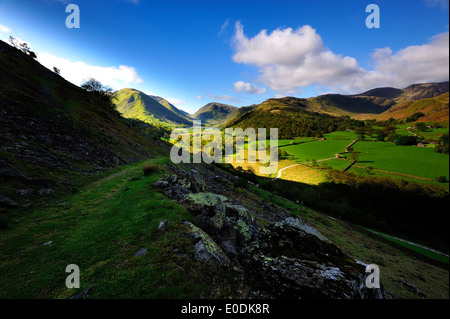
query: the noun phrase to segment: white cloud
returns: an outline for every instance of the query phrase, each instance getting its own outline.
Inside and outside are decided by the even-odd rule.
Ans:
[[[242,81],[238,81],[233,84],[234,90],[234,92],[242,92],[252,94],[262,94],[266,93],[266,90],[267,89],[258,87],[257,85]]]
[[[208,97],[215,101],[223,101],[236,103],[240,103],[240,99],[238,98],[234,98],[233,96],[227,95],[220,95],[206,94]]]
[[[61,76],[62,76],[69,81],[77,85],[82,84],[87,78],[95,78],[103,84],[111,87],[116,90],[125,87],[129,84],[136,83],[142,83],[143,81],[139,76],[133,67],[123,65],[107,67],[91,65],[81,61],[75,62],[46,53],[38,53],[38,59],[41,64],[52,70],[54,66],[61,70]]]
[[[202,100],[204,99],[203,96],[196,96],[197,99]]]
[[[6,26],[2,24],[0,24],[0,32],[3,33],[10,33],[11,31],[11,29]]]
[[[441,8],[446,9],[449,7],[449,0],[425,0],[426,5],[432,7],[436,6],[440,6]]]
[[[233,97],[228,95],[217,95],[207,94],[207,96],[211,98],[216,100],[229,101],[233,100]]]
[[[394,53],[388,48],[378,49],[373,52],[374,70],[363,69],[355,58],[333,53],[329,48],[325,47],[321,38],[312,27],[307,25],[293,30],[292,28],[278,29],[270,33],[263,30],[253,38],[249,38],[244,34],[242,25],[238,22],[235,29],[235,34],[233,39],[235,52],[232,59],[238,63],[252,64],[258,67],[260,74],[257,80],[279,93],[286,94],[295,94],[305,87],[316,85],[343,93],[354,93],[379,86],[387,86],[404,87],[412,83],[440,81],[448,80],[449,68],[449,33],[445,32],[430,39],[429,43],[417,46],[411,46]]]
[[[224,34],[230,22],[230,21],[229,17],[222,25],[218,34],[219,37]]]
[[[174,98],[167,98],[166,100],[170,103],[176,106],[183,106],[187,105],[187,101],[185,100],[178,99]]]

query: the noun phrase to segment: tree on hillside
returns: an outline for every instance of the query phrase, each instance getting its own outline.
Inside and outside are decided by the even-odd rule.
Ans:
[[[34,59],[38,58],[37,57],[36,53],[32,51],[31,50],[28,44],[24,42],[22,43],[19,42],[15,37],[11,36],[10,35],[9,40],[10,44],[17,49],[21,50],[21,51]]]
[[[419,122],[415,124],[415,128],[419,131],[422,132],[426,131],[427,127],[425,123],[421,122]]]
[[[90,78],[81,85],[81,88],[89,92],[91,92],[98,96],[101,100],[105,101],[111,108],[115,110],[115,106],[113,102],[114,98],[115,99],[112,88],[109,87],[104,85],[99,81],[93,78]]]

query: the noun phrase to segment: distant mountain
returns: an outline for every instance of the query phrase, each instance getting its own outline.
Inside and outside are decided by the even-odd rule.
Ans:
[[[418,120],[425,121],[448,122],[449,111],[448,90],[449,81],[441,83],[415,84],[404,89],[386,88],[378,88],[356,95],[350,95],[328,94],[306,99],[293,97],[275,98],[269,99],[257,106],[230,119],[224,126],[245,128],[250,127],[256,128],[263,127],[267,128],[274,127],[279,128],[279,133],[282,137],[305,136],[320,136],[328,132],[345,129],[353,125],[359,125],[357,119],[373,119],[386,120],[391,117],[402,120],[420,111],[426,115]]]
[[[192,119],[201,120],[202,124],[211,125],[215,125],[219,126],[231,116],[235,112],[240,108],[229,105],[218,103],[212,102],[207,104],[201,108],[195,113],[191,115]]]
[[[425,115],[417,120],[417,122],[449,122],[449,94],[448,92],[435,97],[412,101],[400,102],[381,114],[375,116],[374,118],[378,120],[388,120],[390,117],[398,120],[404,120],[414,114],[419,112]]]
[[[388,111],[392,107],[399,103],[415,101],[428,98],[433,98],[449,91],[449,82],[434,83],[414,84],[403,89],[399,89],[390,87],[376,88],[360,94],[352,95],[328,94],[303,100],[303,102],[310,111],[338,116],[345,115],[361,118],[368,117]]]
[[[118,111],[126,118],[133,118],[141,120],[150,124],[171,125],[187,125],[192,124],[186,112],[181,111],[164,99],[160,97],[150,96],[140,91],[133,89],[123,89],[115,93],[116,98],[115,103]]]
[[[189,113],[179,109],[172,104],[170,102],[163,98],[158,96],[150,95],[151,99],[152,98],[164,106],[169,110],[179,115],[184,118],[188,119],[189,120],[190,118]]]

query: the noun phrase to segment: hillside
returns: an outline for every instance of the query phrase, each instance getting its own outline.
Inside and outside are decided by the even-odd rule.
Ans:
[[[189,119],[190,119],[189,115],[188,113],[184,111],[179,109],[172,104],[170,102],[163,98],[158,96],[150,95],[151,99],[152,98],[161,104],[169,110],[179,115],[184,118]]]
[[[86,91],[70,83],[41,65],[27,55],[0,40],[0,130],[1,134],[0,145],[0,194],[2,198],[0,210],[5,207],[34,203],[36,197],[45,197],[54,193],[76,189],[80,183],[89,177],[121,164],[131,163],[161,153],[161,148],[157,142],[146,138],[139,132],[131,128],[131,123],[123,118],[105,102],[101,100],[94,94]]]
[[[276,99],[270,99],[253,108],[242,115],[226,123],[225,126],[230,127],[238,127],[245,129],[250,127],[255,128],[278,128],[279,139],[301,136],[308,137],[319,137],[324,134],[338,130],[345,130],[350,127],[355,126],[361,126],[363,122],[346,117],[336,117],[328,114],[311,111],[307,106],[308,102],[306,99],[301,99],[290,97]]]
[[[126,118],[131,118],[140,120],[150,124],[156,124],[169,126],[170,125],[189,125],[190,121],[183,111],[179,110],[163,98],[148,95],[140,91],[133,89],[122,89],[115,93],[116,98],[114,102],[118,111]]]
[[[371,119],[386,120],[390,117],[403,120],[417,112],[422,112],[427,115],[420,120],[423,121],[448,122],[448,91],[449,81],[440,83],[433,83],[412,85],[402,90],[388,87],[375,89],[356,95],[328,94],[306,99],[293,97],[273,98],[266,101],[248,111],[228,120],[226,125],[230,126],[255,127],[278,127],[281,131],[282,136],[313,136],[318,132],[322,134],[338,130],[347,129],[341,116],[349,116],[355,119]],[[356,123],[347,121],[346,125]]]
[[[439,83],[434,83],[414,84],[403,89],[399,89],[390,87],[378,88],[373,89],[360,94],[352,95],[328,94],[318,96],[306,99],[299,99],[306,107],[309,111],[328,114],[336,116],[348,115],[357,118],[365,118],[386,112],[398,105],[402,103],[416,101],[436,97],[449,91],[449,82],[443,82]]]
[[[416,113],[422,113],[426,115],[418,119],[419,122],[449,122],[449,94],[448,92],[435,97],[403,102],[399,102],[386,111],[373,117],[376,119],[382,121],[391,118],[398,120],[403,120]]]
[[[211,125],[215,125],[219,126],[231,115],[239,108],[230,105],[212,102],[207,104],[201,108],[195,113],[191,115],[192,119],[201,120],[202,124]]]

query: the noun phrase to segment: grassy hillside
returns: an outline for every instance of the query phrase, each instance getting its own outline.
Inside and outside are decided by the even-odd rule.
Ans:
[[[256,107],[224,125],[228,127],[238,127],[245,129],[249,127],[256,128],[278,128],[279,139],[298,137],[320,137],[324,134],[340,130],[341,131],[358,126],[364,125],[362,121],[353,120],[348,117],[337,117],[325,114],[314,112],[308,109],[307,104],[307,100],[289,97],[278,99],[270,99],[262,103]]]
[[[188,113],[184,111],[179,109],[172,104],[170,102],[163,98],[162,97],[150,95],[151,99],[152,98],[161,104],[169,110],[179,115],[184,118],[188,119],[189,120],[190,118]]]
[[[145,93],[132,89],[123,89],[115,93],[115,102],[117,109],[124,117],[129,118],[138,119],[150,124],[157,124],[169,126],[170,125],[187,125],[192,124],[186,115],[185,117],[182,112],[174,107],[165,100],[160,97],[159,102],[154,98],[145,94]]]
[[[234,106],[218,103],[208,103],[191,116],[193,118],[197,120],[201,120],[202,124],[219,126],[231,116],[234,112],[238,110],[238,108]]]
[[[60,76],[44,67],[24,53],[0,41],[0,133],[0,194],[15,201],[16,205],[12,202],[6,203],[6,207],[33,204],[40,198],[48,199],[57,193],[75,189],[93,175],[98,174],[118,165],[137,161],[160,153],[162,149],[156,141],[148,139],[136,130],[111,107],[92,92],[88,92],[66,81]],[[0,206],[0,210],[5,209],[3,201]]]
[[[231,270],[227,271],[209,268],[194,259],[194,238],[187,236],[188,228],[182,221],[192,221],[193,217],[187,209],[164,195],[154,188],[152,184],[167,173],[169,159],[165,156],[122,167],[113,174],[83,187],[78,194],[68,194],[60,199],[64,206],[52,205],[24,213],[12,227],[2,232],[0,268],[1,298],[67,298],[91,287],[89,298],[248,298],[250,286],[241,273]],[[448,298],[448,271],[423,261],[404,251],[368,235],[348,223],[325,215],[294,201],[290,201],[254,186],[248,185],[229,189],[233,196],[257,206],[263,200],[266,209],[276,206],[296,217],[300,217],[309,225],[317,229],[351,257],[366,263],[376,263],[381,268],[381,279],[389,298],[419,299],[424,297],[398,281],[402,280],[412,285],[429,298]],[[65,266],[72,263],[79,265],[82,275],[80,289],[67,289],[64,284],[66,276]],[[143,176],[142,167],[149,164],[161,166],[160,171],[148,176]],[[161,233],[157,228],[161,220],[168,220],[171,224],[166,233]],[[135,255],[143,248],[147,249],[144,255]],[[213,169],[209,174],[216,174]],[[201,165],[195,168],[202,170]]]
[[[449,122],[449,92],[430,98],[412,101],[401,102],[395,105],[388,110],[380,114],[372,117],[380,121],[388,120],[389,118],[393,118],[397,120],[404,120],[416,113],[420,112],[426,115],[418,120],[420,122]]]

